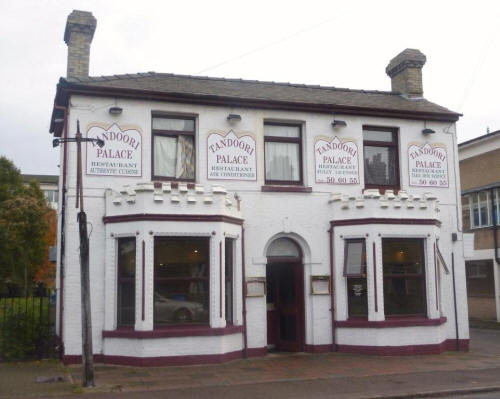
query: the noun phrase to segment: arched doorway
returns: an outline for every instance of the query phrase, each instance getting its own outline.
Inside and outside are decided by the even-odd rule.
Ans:
[[[267,292],[266,302],[267,308],[267,331],[268,349],[280,351],[304,351],[304,345],[304,280],[302,254],[298,244],[290,238],[282,237],[275,240],[270,244],[267,250],[267,265],[266,270]]]

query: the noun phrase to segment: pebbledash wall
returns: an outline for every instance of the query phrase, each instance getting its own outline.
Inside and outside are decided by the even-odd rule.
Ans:
[[[120,364],[159,365],[214,362],[265,354],[269,345],[266,297],[259,287],[266,275],[268,248],[275,239],[289,237],[301,248],[303,271],[300,283],[304,291],[303,316],[304,339],[299,349],[312,352],[337,351],[377,354],[439,353],[445,350],[467,350],[469,337],[465,277],[458,201],[460,193],[455,123],[449,120],[430,120],[335,113],[335,119],[345,121],[347,126],[332,127],[333,113],[296,111],[231,105],[205,105],[188,102],[151,101],[143,97],[97,94],[80,94],[70,88],[67,92],[67,103],[54,110],[64,112],[64,126],[59,130],[61,136],[74,137],[78,120],[84,137],[96,135],[106,140],[103,149],[132,160],[128,166],[100,164],[97,170],[93,161],[106,159],[91,143],[83,147],[85,209],[88,216],[90,236],[90,267],[93,343],[96,360]],[[154,239],[162,236],[185,237],[209,237],[209,323],[205,326],[181,326],[154,328]],[[57,278],[58,306],[57,330],[63,342],[65,362],[79,362],[81,351],[80,276],[77,211],[74,207],[76,179],[76,146],[69,145],[61,149],[62,174],[59,212],[63,243],[60,235]],[[415,317],[386,317],[384,310],[384,287],[382,238],[422,238],[424,245],[426,314]],[[183,116],[195,119],[195,182],[171,182],[152,178],[152,114]],[[294,123],[301,127],[302,186],[265,185],[264,122]],[[396,130],[400,189],[381,191],[364,187],[363,126],[390,128]],[[136,237],[135,322],[132,328],[117,328],[117,240],[121,237]],[[352,238],[365,238],[368,317],[350,317],[348,313],[348,294],[344,269],[345,241]],[[229,134],[234,142],[254,145],[254,151],[245,148],[251,165],[255,156],[255,166],[243,180],[213,178],[210,174],[218,160],[209,146]],[[354,167],[350,180],[327,180],[321,176],[320,158],[332,143],[348,143],[350,150],[329,154],[347,156]],[[226,323],[224,285],[224,244],[227,237],[234,238],[233,323]],[[440,180],[430,182],[415,169],[438,166],[414,162],[415,158],[429,149],[435,155],[425,162],[440,162]],[[324,279],[332,288],[313,293],[315,281]],[[228,114],[240,115],[240,120],[228,121]],[[110,107],[122,108],[116,116],[109,112]],[[433,134],[422,134],[424,128],[434,130]],[[230,152],[244,157],[245,150]],[[119,145],[113,138],[128,141]]]

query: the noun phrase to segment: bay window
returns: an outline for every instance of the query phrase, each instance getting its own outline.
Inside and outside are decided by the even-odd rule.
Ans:
[[[194,118],[153,115],[152,124],[152,179],[169,180],[194,181],[195,177],[195,122]]]
[[[397,131],[395,129],[375,127],[368,127],[364,126],[363,131],[364,166],[365,184],[365,188],[399,189],[399,168]]]
[[[384,307],[386,316],[403,316],[426,315],[425,263],[424,246],[424,239],[414,238],[382,238],[383,264],[384,300]]]
[[[362,316],[367,318],[368,312],[367,287],[366,270],[366,246],[365,239],[345,239],[344,258],[344,275],[347,281],[348,313],[349,317]]]
[[[285,184],[302,185],[302,180],[301,126],[297,125],[270,123],[265,123],[264,128],[265,160],[265,180],[266,184]]]
[[[209,238],[193,237],[156,237],[154,244],[154,327],[184,324],[208,324],[209,320]]]
[[[128,237],[126,238],[119,238],[117,241],[118,246],[117,251],[118,264],[117,277],[118,282],[117,287],[117,327],[133,327],[135,322],[135,287],[136,265],[136,242],[135,237]]]

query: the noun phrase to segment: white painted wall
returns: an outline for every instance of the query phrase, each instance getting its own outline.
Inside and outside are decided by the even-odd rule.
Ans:
[[[371,217],[390,218],[438,218],[442,223],[441,227],[375,225],[338,228],[335,232],[335,264],[342,265],[343,247],[339,234],[350,235],[369,234],[368,243],[376,242],[377,248],[379,311],[374,312],[372,289],[369,293],[370,320],[384,320],[381,248],[378,234],[426,237],[428,268],[433,264],[429,250],[432,239],[439,237],[441,250],[450,268],[452,250],[455,258],[459,336],[464,339],[468,338],[468,326],[465,275],[460,232],[456,243],[451,242],[451,232],[457,232],[457,193],[461,189],[454,183],[459,181],[454,139],[454,125],[427,121],[427,127],[437,131],[428,137],[422,137],[423,121],[341,115],[335,116],[347,122],[347,127],[337,130],[331,127],[332,115],[297,112],[193,105],[183,104],[72,96],[69,117],[69,136],[74,136],[78,119],[84,133],[89,124],[95,122],[141,127],[143,138],[142,164],[143,173],[141,178],[120,177],[84,176],[85,207],[90,225],[90,270],[94,351],[98,353],[146,356],[176,354],[220,353],[235,350],[242,341],[222,345],[228,337],[159,339],[135,341],[113,338],[102,339],[102,331],[116,327],[115,240],[110,235],[137,234],[138,242],[145,239],[148,250],[146,261],[146,321],[136,321],[136,330],[152,329],[152,311],[153,307],[152,240],[155,234],[180,234],[205,235],[215,231],[214,244],[223,238],[224,232],[240,236],[239,226],[220,223],[143,222],[104,225],[102,216],[132,213],[177,213],[226,214],[243,218],[245,230],[246,277],[266,277],[266,249],[273,237],[288,236],[296,239],[304,252],[306,344],[316,345],[331,344],[330,296],[310,295],[310,275],[330,275],[328,230],[330,220]],[[131,204],[123,196],[121,205],[113,204],[113,196],[125,186],[151,182],[151,111],[159,111],[196,116],[196,182],[210,192],[211,186],[222,184],[228,191],[227,198],[233,201],[232,207],[226,207],[220,202],[205,206],[200,199],[193,205],[187,203],[185,193],[180,203],[171,203],[171,193],[163,193],[163,202],[155,203],[152,192],[137,193],[135,203]],[[330,195],[336,192],[355,199],[362,195],[363,180],[362,128],[364,124],[398,128],[401,189],[424,198],[424,193],[432,193],[436,199],[413,200],[413,208],[395,206],[389,200],[387,207],[382,206],[379,199],[367,198],[359,209],[353,200],[347,199],[348,208],[343,208],[343,202],[329,202]],[[303,127],[303,161],[304,185],[312,188],[312,193],[261,193],[264,182],[264,157],[263,122],[270,121],[299,122]],[[382,345],[430,344],[455,337],[454,307],[452,277],[441,272],[440,303],[438,312],[435,306],[434,273],[427,273],[428,303],[428,317],[446,316],[449,320],[442,328],[426,327],[383,329],[372,335],[367,328],[357,333],[338,332],[338,340],[345,344]],[[254,132],[257,138],[257,182],[206,181],[206,134],[214,129]],[[67,354],[81,354],[80,325],[80,282],[78,250],[78,233],[75,208],[76,146],[68,145],[68,181],[64,301],[64,337]],[[316,184],[314,180],[314,138],[318,135],[348,137],[357,140],[360,156],[360,185],[347,186]],[[411,141],[444,143],[448,151],[449,187],[432,189],[408,186],[408,165],[405,151]],[[266,306],[265,297],[247,298],[248,348],[261,348],[267,345]],[[210,323],[211,327],[223,327],[225,322],[218,314],[218,245],[212,244]],[[345,280],[341,275],[341,267],[336,266],[335,292],[337,320],[346,320]],[[237,324],[242,324],[241,274],[237,274],[236,283]],[[242,115],[241,122],[230,126],[226,119],[229,112]],[[124,109],[120,116],[111,116],[107,108],[116,104]],[[241,268],[241,242],[238,238],[236,263]],[[233,196],[237,192],[241,198],[241,211],[237,211]],[[136,301],[140,300],[141,276],[138,272]],[[369,266],[368,285],[373,287],[373,276]],[[157,349],[178,347],[180,351]],[[367,262],[372,262],[370,250]]]

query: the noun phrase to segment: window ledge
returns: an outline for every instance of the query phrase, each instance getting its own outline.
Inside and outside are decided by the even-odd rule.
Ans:
[[[334,326],[341,328],[385,328],[402,327],[425,326],[435,326],[444,324],[447,320],[446,316],[438,319],[431,319],[416,317],[409,317],[407,318],[399,318],[389,319],[382,321],[369,321],[365,319],[352,319],[344,321],[336,321]]]
[[[221,328],[211,328],[208,326],[178,326],[173,327],[152,330],[144,331],[129,329],[105,330],[102,333],[103,337],[116,338],[135,338],[142,339],[157,338],[180,337],[205,336],[217,336],[234,334],[243,332],[243,326],[229,326]]]
[[[293,186],[267,185],[263,185],[265,186],[261,186],[261,191],[264,192],[292,192],[311,193],[312,191],[312,187],[297,186]]]

